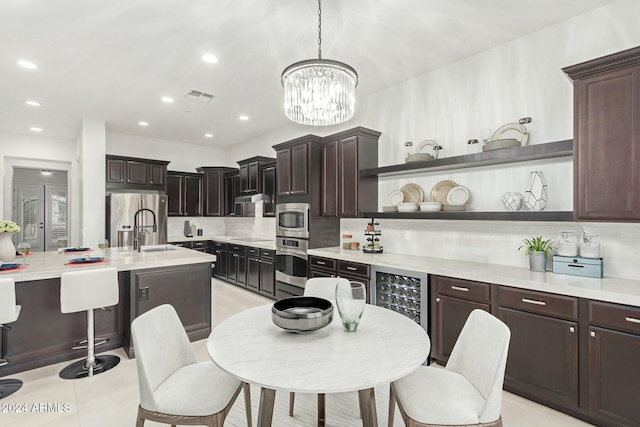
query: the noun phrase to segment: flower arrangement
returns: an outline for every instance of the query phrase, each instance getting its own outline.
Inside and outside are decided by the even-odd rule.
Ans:
[[[13,233],[18,232],[22,229],[21,228],[18,224],[12,221],[8,220],[0,220],[0,233]]]

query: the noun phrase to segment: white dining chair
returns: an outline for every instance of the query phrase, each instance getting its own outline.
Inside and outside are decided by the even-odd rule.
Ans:
[[[222,427],[225,419],[240,392],[244,389],[247,425],[251,427],[251,404],[249,384],[240,381],[224,372],[211,361],[197,362],[195,355],[183,326],[173,306],[166,304],[157,307],[137,317],[131,324],[138,374],[140,398],[136,427],[142,427],[147,420],[173,425],[205,425],[211,427]]]
[[[501,413],[502,390],[510,337],[510,330],[503,322],[485,311],[476,309],[469,316],[458,338],[445,368],[431,367],[422,367],[406,377],[392,383],[390,387],[389,418],[389,426],[393,425],[395,406],[397,402],[406,427],[449,426],[502,426]]]
[[[9,331],[12,329],[7,324],[15,322],[18,318],[22,307],[16,303],[15,282],[13,278],[2,278],[0,281],[0,334],[5,333],[1,330]],[[22,381],[17,379],[0,379],[0,399],[4,398],[18,391],[23,385]],[[5,354],[0,354],[0,367],[7,365],[11,362],[5,357]],[[6,342],[2,350],[6,354]]]
[[[348,280],[344,278],[330,277],[318,277],[316,278],[311,278],[306,281],[304,291],[304,296],[311,296],[331,300],[335,300],[335,290],[338,283],[345,282],[348,284]],[[318,427],[324,426],[325,422],[325,394],[318,394],[317,421]],[[295,397],[295,392],[290,392],[289,403],[289,416],[292,417],[294,413]]]

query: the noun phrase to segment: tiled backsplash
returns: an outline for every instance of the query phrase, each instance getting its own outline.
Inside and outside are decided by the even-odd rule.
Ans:
[[[187,220],[197,223],[197,228],[203,228],[203,236],[220,236],[224,235],[233,236],[247,236],[269,238],[267,239],[275,238],[275,218],[250,217],[244,218],[218,217],[168,217],[168,236],[182,236],[184,228],[184,221]]]
[[[557,222],[524,222],[417,220],[382,219],[378,221],[382,232],[380,240],[385,252],[416,255],[524,267],[528,267],[528,259],[523,251],[518,251],[523,238],[538,235],[556,240],[560,230],[574,230],[579,237],[582,233],[577,223]],[[640,279],[640,268],[637,258],[640,235],[640,224],[614,223],[580,223],[582,227],[594,228],[600,232],[602,243],[602,251],[601,255],[604,259],[604,276],[632,279]],[[341,234],[352,234],[361,245],[365,243],[364,231],[369,220],[363,219],[342,219],[341,224]]]

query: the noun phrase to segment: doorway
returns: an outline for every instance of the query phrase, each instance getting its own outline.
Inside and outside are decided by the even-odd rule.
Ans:
[[[67,172],[61,171],[21,168],[14,168],[13,180],[14,208],[16,221],[21,227],[21,232],[17,233],[18,242],[25,241],[30,243],[32,251],[48,251],[58,249],[61,245],[66,246],[68,233]]]

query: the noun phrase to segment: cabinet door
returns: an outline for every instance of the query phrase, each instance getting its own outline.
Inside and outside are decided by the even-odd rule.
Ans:
[[[157,186],[161,187],[165,185],[166,167],[167,166],[154,164],[149,164],[149,171],[148,184],[150,185]]]
[[[106,159],[106,181],[110,183],[125,183],[125,160]]]
[[[258,257],[248,256],[247,259],[247,268],[246,283],[247,287],[252,289],[258,291],[260,287],[260,261]]]
[[[126,182],[129,184],[135,184],[144,185],[148,184],[148,163],[135,161],[126,161],[126,167],[127,171],[126,178]]]
[[[262,192],[270,197],[271,200],[264,203],[263,216],[275,216],[275,191],[276,171],[276,167],[267,167],[262,172]]]
[[[253,194],[257,194],[260,187],[259,162],[253,162],[248,164],[248,177],[247,192]]]
[[[338,141],[333,141],[323,146],[323,160],[322,187],[323,191],[322,204],[322,216],[339,216],[339,178],[338,173],[339,162]]]
[[[358,190],[359,176],[358,153],[358,137],[351,137],[340,141],[339,146],[339,195],[340,217],[358,217]]]
[[[277,195],[282,196],[286,196],[291,194],[291,149],[285,149],[276,152],[276,167],[278,172],[276,177],[277,189]]]
[[[640,425],[640,369],[636,369],[640,356],[640,336],[593,327],[589,331],[589,409],[592,414],[623,425]]]
[[[247,258],[245,254],[237,254],[237,270],[236,283],[245,287],[247,283]]]
[[[180,216],[184,214],[184,205],[183,207],[184,196],[183,192],[184,186],[184,176],[180,175],[168,174],[167,179],[167,195],[168,205],[167,210],[169,216]]]
[[[184,187],[185,185],[185,196],[184,194],[185,202],[184,204],[185,208],[185,214],[188,216],[202,216],[202,205],[201,201],[202,197],[202,187],[203,177],[185,176]]]
[[[239,177],[240,193],[243,194],[247,193],[249,190],[249,166],[250,165],[246,164],[239,167]]]
[[[304,195],[308,194],[308,144],[297,146],[291,148],[291,195]]]
[[[260,264],[260,292],[270,297],[275,297],[275,271],[274,262],[271,260],[262,258]]]
[[[574,147],[574,166],[576,173],[574,185],[575,209],[575,218],[581,220],[640,220],[640,66],[575,81],[576,126],[577,142]]]
[[[579,391],[578,384],[579,369],[578,356],[578,323],[500,307],[497,315],[512,331],[505,376],[505,385],[553,402],[577,408]]]
[[[233,209],[233,216],[243,216],[242,205],[241,203],[235,203],[235,198],[241,195],[240,192],[240,175],[234,175],[232,179]]]
[[[232,252],[228,252],[227,261],[227,280],[233,283],[237,283],[238,263],[238,255]]]
[[[431,324],[432,332],[432,348],[431,357],[441,362],[447,361],[462,329],[470,313],[475,309],[480,309],[490,312],[490,305],[473,301],[450,297],[438,294],[435,299],[435,324]]]
[[[222,216],[223,212],[223,175],[221,171],[207,171],[204,175],[204,187],[205,193],[204,202],[204,216]]]
[[[227,175],[223,177],[224,205],[224,216],[234,216],[234,204],[235,200],[234,189],[233,183],[234,177],[233,175]]]

